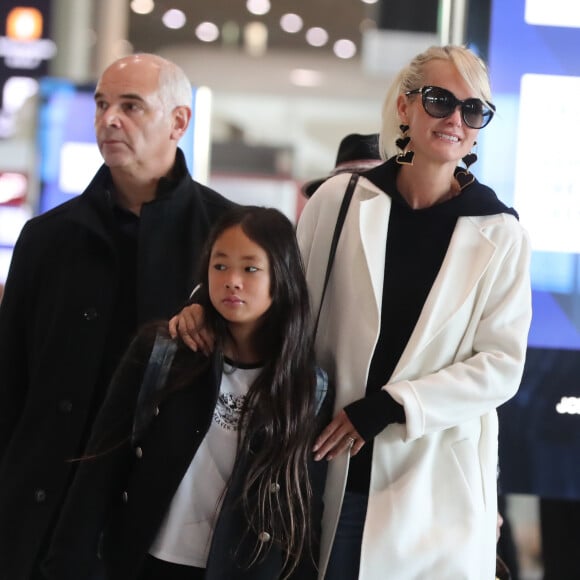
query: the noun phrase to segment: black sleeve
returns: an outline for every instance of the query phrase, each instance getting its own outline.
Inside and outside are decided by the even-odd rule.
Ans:
[[[27,396],[29,367],[30,363],[28,359],[29,352],[28,345],[30,341],[27,332],[30,327],[30,314],[36,306],[33,299],[34,293],[38,288],[34,277],[37,269],[35,265],[35,255],[27,223],[24,227],[14,248],[11,264],[0,306],[0,400],[4,402],[0,407],[0,460],[9,445],[12,434],[20,418]]]
[[[388,392],[381,389],[380,391],[374,392],[346,406],[344,410],[358,432],[366,442],[370,441],[391,423],[405,423],[406,420],[403,406],[396,402]]]

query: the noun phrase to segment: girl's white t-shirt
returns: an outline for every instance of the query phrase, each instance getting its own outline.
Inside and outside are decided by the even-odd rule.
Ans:
[[[205,568],[214,527],[217,519],[224,490],[232,472],[236,454],[239,421],[243,404],[249,388],[261,369],[233,367],[228,360],[224,365],[219,395],[210,427],[182,480],[175,494],[155,539],[149,550],[150,554],[156,558],[178,564]]]

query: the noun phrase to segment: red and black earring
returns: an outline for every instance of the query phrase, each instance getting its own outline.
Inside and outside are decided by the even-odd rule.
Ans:
[[[401,132],[401,136],[396,141],[396,145],[402,152],[396,156],[396,163],[403,165],[413,165],[413,161],[415,153],[411,150],[406,150],[412,138],[408,135],[409,125],[401,124],[399,128]]]

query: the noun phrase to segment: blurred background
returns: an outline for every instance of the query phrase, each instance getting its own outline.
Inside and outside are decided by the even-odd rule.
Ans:
[[[379,132],[382,101],[394,74],[415,54],[433,44],[466,43],[488,63],[498,112],[490,126],[480,133],[474,174],[517,210],[532,239],[533,318],[526,369],[518,396],[500,409],[500,481],[507,519],[505,538],[512,539],[514,580],[542,579],[546,537],[555,538],[565,560],[576,555],[559,538],[563,533],[580,546],[580,524],[570,529],[548,509],[555,500],[568,516],[580,512],[580,234],[580,185],[577,137],[580,132],[580,58],[580,3],[576,0],[391,0],[28,0],[2,0],[0,7],[0,291],[5,280],[14,244],[25,220],[81,193],[102,161],[93,138],[93,93],[97,76],[114,58],[135,52],[154,52],[177,62],[187,73],[194,89],[192,126],[181,144],[194,177],[239,202],[277,206],[295,221],[306,200],[299,189],[306,180],[326,176],[334,166],[338,144],[346,134]],[[539,516],[542,509],[550,515],[550,526]]]

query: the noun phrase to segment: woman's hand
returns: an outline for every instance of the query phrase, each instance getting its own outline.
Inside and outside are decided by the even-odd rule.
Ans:
[[[366,443],[354,427],[345,411],[341,410],[338,414],[323,431],[316,441],[312,451],[316,454],[314,458],[317,462],[325,457],[329,461],[341,453],[349,450],[351,456],[355,456]]]
[[[169,331],[172,338],[179,336],[184,343],[192,350],[196,353],[199,349],[207,356],[213,351],[214,343],[214,337],[204,328],[204,315],[203,308],[198,304],[192,304],[183,308],[182,311],[172,318],[169,322]]]

